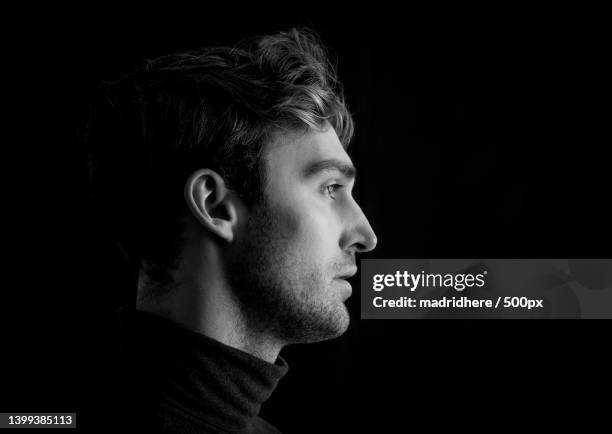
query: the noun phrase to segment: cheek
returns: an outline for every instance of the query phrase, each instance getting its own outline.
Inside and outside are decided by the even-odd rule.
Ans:
[[[283,210],[283,221],[282,236],[291,242],[300,255],[310,257],[320,261],[327,261],[329,257],[337,254],[336,250],[339,243],[340,231],[337,218],[332,213],[329,208],[322,207],[318,204],[314,204],[309,207],[301,206]]]
[[[286,203],[276,206],[275,213],[275,220],[276,228],[281,239],[289,241],[300,237],[301,234],[304,230],[303,218],[304,218],[299,209],[293,208],[291,203]]]
[[[275,229],[280,239],[284,240],[289,248],[304,256],[319,256],[323,257],[337,252],[326,252],[333,250],[334,245],[338,245],[341,232],[341,227],[339,215],[334,209],[332,204],[309,189],[299,187],[278,191],[273,196],[276,200],[270,203],[275,219]]]

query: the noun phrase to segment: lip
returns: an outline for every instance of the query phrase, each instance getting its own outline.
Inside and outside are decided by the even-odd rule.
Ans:
[[[333,280],[337,282],[344,288],[345,288],[347,298],[351,296],[352,294],[352,287],[350,283],[345,279],[341,278],[336,278]]]
[[[338,275],[334,278],[336,279],[345,280],[355,275],[357,272],[358,271],[356,267],[354,268],[352,268],[346,272]]]

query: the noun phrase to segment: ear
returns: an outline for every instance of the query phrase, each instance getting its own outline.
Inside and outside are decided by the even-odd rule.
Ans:
[[[204,227],[224,240],[230,242],[233,240],[238,219],[235,198],[227,188],[223,179],[219,174],[212,170],[208,169],[199,169],[190,176],[186,182],[184,190],[185,199],[188,207],[192,214]]]

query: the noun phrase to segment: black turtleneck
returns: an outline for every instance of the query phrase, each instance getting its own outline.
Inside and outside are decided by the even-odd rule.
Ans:
[[[120,362],[121,370],[126,376],[120,380],[120,411],[130,428],[152,432],[211,433],[223,432],[240,433],[277,433],[277,429],[258,416],[262,403],[267,400],[288,369],[286,361],[281,357],[273,364],[196,332],[188,330],[169,320],[153,314],[131,309],[120,311],[119,316],[123,348]]]

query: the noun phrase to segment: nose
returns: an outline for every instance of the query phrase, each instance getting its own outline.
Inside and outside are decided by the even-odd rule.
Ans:
[[[349,219],[347,220],[344,233],[340,241],[340,247],[345,251],[349,251],[353,253],[363,253],[371,251],[377,246],[377,237],[372,228],[368,220],[359,205],[353,200],[353,205],[351,214]]]

